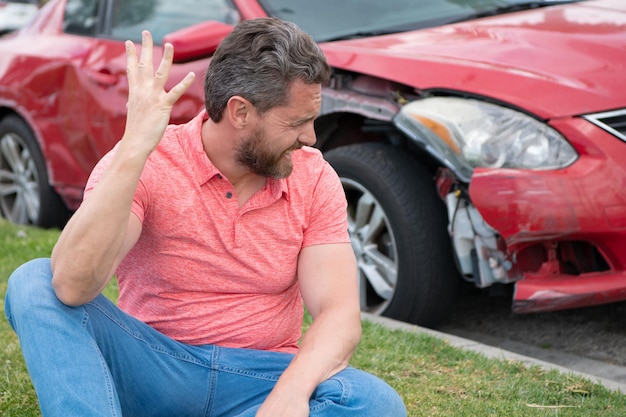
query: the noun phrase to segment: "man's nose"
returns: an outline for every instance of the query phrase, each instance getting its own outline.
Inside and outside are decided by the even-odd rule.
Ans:
[[[315,126],[311,123],[309,127],[299,136],[298,141],[302,143],[303,145],[310,146],[312,147],[316,142],[316,135],[314,127]]]

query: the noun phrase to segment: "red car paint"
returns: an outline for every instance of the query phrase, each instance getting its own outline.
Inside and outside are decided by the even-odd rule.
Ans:
[[[626,76],[626,3],[619,0],[596,0],[530,10],[394,34],[320,43],[332,67],[345,78],[349,78],[351,88],[343,88],[338,76],[323,92],[331,104],[321,110],[320,125],[324,125],[331,115],[351,113],[365,119],[392,123],[395,115],[405,102],[431,94],[465,96],[488,100],[533,116],[562,133],[578,154],[578,160],[568,167],[548,170],[476,168],[467,186],[469,199],[489,226],[497,232],[498,248],[508,265],[504,282],[515,282],[514,311],[521,312],[562,309],[626,300],[626,167],[626,143],[581,116],[626,108]],[[125,52],[121,41],[64,34],[62,28],[65,0],[51,0],[28,27],[0,41],[0,117],[11,111],[23,118],[31,128],[45,157],[50,183],[71,209],[78,208],[87,176],[97,160],[119,140],[124,129],[127,88]],[[198,41],[205,39],[209,52],[230,29],[226,24],[201,25],[167,38],[179,53],[170,78],[170,85],[191,70],[198,74],[195,84],[176,106],[171,118],[175,124],[189,119],[203,107],[202,77],[210,58],[199,59]],[[234,0],[242,19],[268,15],[256,0]],[[360,141],[346,122],[342,142],[320,139],[319,145],[323,150]],[[440,195],[450,193],[454,183],[447,173],[439,177]],[[603,259],[599,267],[583,256],[591,250]]]
[[[543,118],[557,118],[623,107],[623,92],[626,87],[624,48],[624,38],[626,34],[626,10],[622,1],[609,1],[576,3],[565,7],[545,8],[412,32],[344,42],[335,42],[324,45],[324,50],[333,66],[383,78],[424,90],[434,88],[462,91],[492,98],[518,107]]]

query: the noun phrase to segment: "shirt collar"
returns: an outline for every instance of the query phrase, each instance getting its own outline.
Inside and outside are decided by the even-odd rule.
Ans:
[[[197,183],[201,185],[205,183],[215,176],[219,174],[218,170],[211,162],[204,150],[203,146],[201,133],[203,122],[209,119],[205,109],[203,110],[186,124],[180,126],[178,138],[180,145],[192,166]]]
[[[181,126],[181,133],[179,136],[179,141],[185,153],[193,166],[196,181],[199,185],[203,185],[215,176],[222,175],[216,167],[212,163],[206,154],[203,146],[201,133],[203,123],[208,119],[208,115],[205,109],[204,109],[189,122]],[[273,197],[277,199],[283,196],[288,200],[288,194],[287,179],[280,179],[268,178],[268,189]]]

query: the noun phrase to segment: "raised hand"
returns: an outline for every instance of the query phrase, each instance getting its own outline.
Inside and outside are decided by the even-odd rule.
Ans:
[[[173,59],[173,46],[167,42],[164,46],[163,56],[155,73],[153,66],[153,40],[149,31],[142,31],[142,41],[141,54],[138,61],[137,51],[133,42],[126,40],[127,68],[129,91],[126,126],[123,139],[127,145],[131,142],[135,150],[149,154],[158,144],[169,121],[172,108],[175,103],[191,85],[195,77],[194,73],[190,72],[169,91],[165,91],[165,85],[168,79]]]

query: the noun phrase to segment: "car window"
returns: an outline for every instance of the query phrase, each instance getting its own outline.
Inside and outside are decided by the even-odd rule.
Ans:
[[[112,15],[111,35],[112,39],[140,41],[141,30],[147,29],[152,33],[155,43],[160,44],[164,35],[185,27],[208,20],[214,20],[233,25],[239,21],[239,15],[231,0],[114,0],[114,7]]]
[[[368,36],[411,29],[415,29],[432,26],[440,23],[440,19],[452,16],[461,16],[465,7],[462,1],[450,0],[343,0],[333,2],[332,8],[328,8],[328,2],[323,2],[308,0],[261,0],[260,2],[270,14],[286,20],[293,21],[319,41],[349,37]]]
[[[63,26],[64,32],[73,34],[84,35],[95,35],[97,28],[99,0],[67,0]]]
[[[544,5],[556,4],[567,0],[539,0],[530,2],[525,0],[361,0],[347,0],[333,1],[330,8],[329,1],[309,0],[258,0],[263,8],[271,15],[294,22],[310,34],[318,41],[322,41],[361,37],[433,27],[485,14],[491,15]]]

